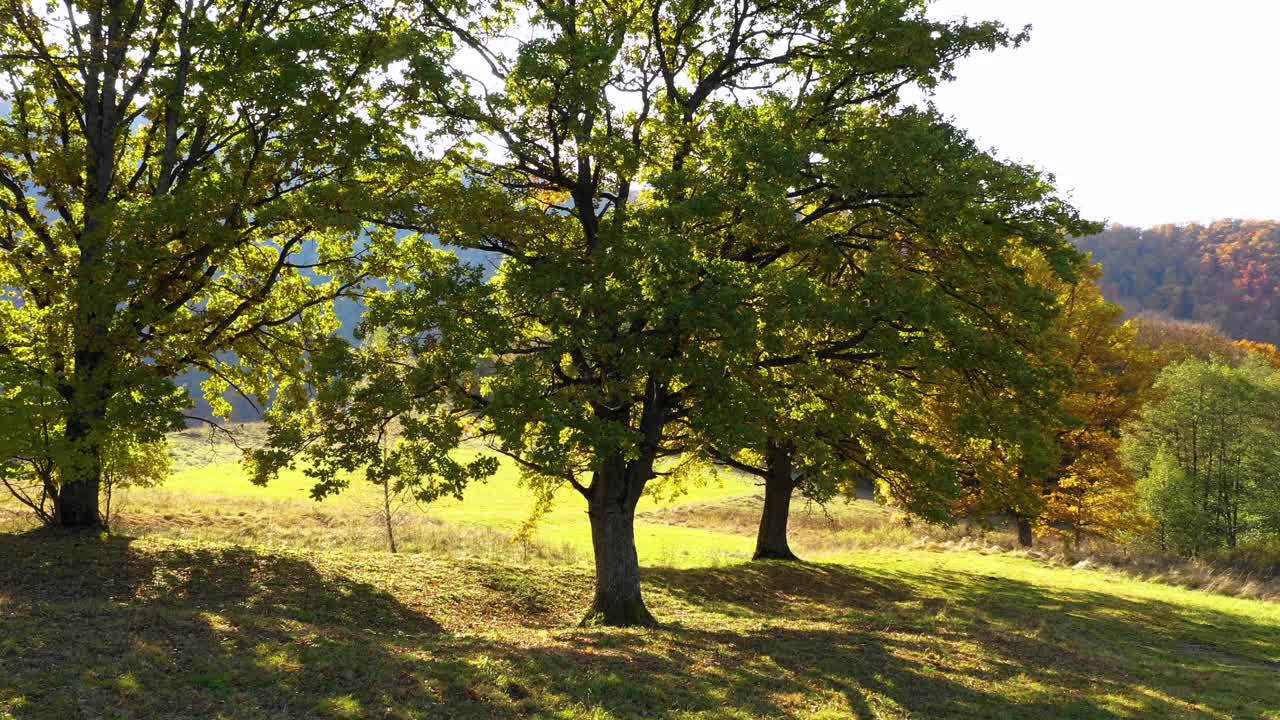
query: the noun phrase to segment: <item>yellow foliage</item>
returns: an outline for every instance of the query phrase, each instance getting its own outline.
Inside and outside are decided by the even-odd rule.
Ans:
[[[1072,383],[1063,404],[1077,425],[1063,429],[1059,437],[1064,459],[1054,474],[1042,480],[1043,509],[1037,523],[1042,533],[1068,532],[1077,540],[1086,533],[1111,538],[1139,528],[1143,521],[1137,510],[1136,481],[1119,456],[1119,429],[1136,415],[1157,373],[1157,358],[1137,342],[1137,328],[1122,319],[1122,309],[1105,301],[1097,284],[1100,272],[1096,266],[1088,269],[1074,286],[1056,287],[1061,309],[1056,328],[1057,352],[1072,372]]]

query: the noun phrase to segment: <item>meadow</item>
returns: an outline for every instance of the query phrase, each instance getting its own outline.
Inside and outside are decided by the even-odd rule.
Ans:
[[[509,467],[458,500],[405,509],[398,523],[402,553],[389,554],[376,517],[377,489],[355,482],[347,494],[318,503],[308,498],[306,477],[290,473],[263,489],[247,482],[232,448],[200,434],[173,437],[177,473],[164,487],[127,493],[115,533],[101,539],[29,529],[9,504],[0,546],[0,718],[593,718],[1280,718],[1280,604],[1173,587],[1104,570],[1063,567],[999,549],[1000,535],[958,530],[932,537],[902,525],[885,509],[865,500],[798,509],[792,544],[808,563],[749,563],[758,487],[728,472],[679,491],[661,487],[640,508],[637,531],[648,604],[664,625],[650,631],[576,627],[592,588],[589,536],[581,498],[565,493],[524,543],[511,538],[529,516],[532,500]]]

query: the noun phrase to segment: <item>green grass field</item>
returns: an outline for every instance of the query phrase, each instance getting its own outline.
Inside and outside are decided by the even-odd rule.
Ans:
[[[797,515],[796,546],[812,563],[748,563],[756,487],[741,477],[727,475],[669,501],[645,500],[638,535],[648,601],[664,626],[650,631],[575,628],[592,590],[588,536],[580,498],[561,496],[529,545],[509,538],[529,514],[531,498],[509,470],[453,501],[406,513],[399,527],[408,553],[388,554],[370,511],[376,494],[357,483],[348,495],[318,504],[306,498],[306,479],[296,475],[257,489],[217,447],[201,460],[184,439],[177,444],[182,469],[164,489],[137,491],[126,498],[118,534],[100,539],[30,530],[12,513],[0,540],[0,718],[1107,718],[1280,718],[1280,604],[1221,596],[1131,579],[1111,572],[1056,567],[1012,554],[928,549],[878,507],[864,501]]]
[[[251,543],[271,547],[302,547],[350,550],[385,550],[384,532],[375,517],[381,500],[378,489],[356,477],[344,494],[318,502],[309,498],[312,481],[300,472],[287,472],[263,488],[249,482],[238,460],[239,451],[225,443],[210,443],[207,435],[192,431],[174,437],[175,475],[161,488],[129,491],[117,500],[122,512],[117,526],[122,534]],[[532,546],[513,544],[510,538],[530,519],[535,495],[520,485],[516,469],[505,463],[492,479],[469,487],[462,502],[448,497],[426,507],[408,506],[401,513],[396,527],[403,550],[459,557],[501,559],[513,556],[571,563],[588,560],[592,551],[584,499],[565,487],[536,526]],[[693,567],[747,561],[754,547],[754,526],[761,489],[749,477],[722,471],[699,482],[677,487],[656,483],[638,508],[637,538],[642,564],[674,567]],[[906,543],[912,534],[893,523],[883,509],[867,501],[816,508],[798,501],[795,516],[797,546],[818,557],[866,544],[883,545],[886,536]],[[459,451],[471,455],[478,449]]]

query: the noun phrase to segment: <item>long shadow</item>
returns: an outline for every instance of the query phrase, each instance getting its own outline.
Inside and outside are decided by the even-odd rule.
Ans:
[[[646,571],[650,591],[708,611],[760,621],[757,629],[712,630],[675,624],[649,635],[572,634],[570,647],[527,653],[523,672],[561,695],[598,698],[599,706],[621,717],[674,717],[686,712],[713,713],[726,704],[766,718],[800,714],[794,699],[839,693],[854,716],[1049,718],[1113,718],[1122,707],[1135,717],[1262,717],[1280,707],[1280,639],[1275,628],[1229,613],[1092,592],[1051,589],[1016,580],[963,573],[902,574],[863,571],[839,565],[765,563],[710,569]]]
[[[434,658],[426,665],[401,651],[395,641],[433,639],[441,633],[439,622],[373,586],[320,571],[304,559],[243,549],[172,546],[135,551],[129,538],[45,532],[0,536],[0,718],[136,717],[140,718],[381,716],[384,707],[429,707],[453,701],[460,717],[489,717],[501,712],[466,692],[466,664],[458,657]]]
[[[127,603],[131,606],[176,605],[203,612],[265,611],[278,618],[308,622],[355,625],[393,625],[415,633],[438,631],[440,626],[429,617],[401,605],[394,597],[372,586],[339,576],[322,577],[308,561],[287,555],[258,553],[241,547],[172,546],[140,553],[131,550],[133,538],[42,530],[20,535],[0,535],[0,587],[11,597],[31,603],[74,600]]]
[[[645,578],[656,605],[670,613],[680,604],[748,620],[724,629],[701,623],[673,624],[651,632],[563,631],[555,644],[516,648],[507,643],[470,641],[462,651],[502,659],[535,697],[589,699],[589,706],[613,717],[674,718],[695,714],[707,717],[789,717],[810,714],[815,699],[840,696],[842,717],[968,718],[1263,717],[1280,706],[1280,688],[1271,677],[1274,628],[1211,610],[1193,610],[1160,601],[1140,602],[1103,593],[1052,590],[1022,581],[974,575],[869,573],[838,565],[748,564],[727,568],[647,571]],[[1235,629],[1238,640],[1193,653],[1186,648],[1204,638],[1205,626]],[[564,706],[533,700],[525,704],[535,714],[554,714]]]
[[[728,567],[683,569],[657,568],[645,571],[645,580],[654,582],[668,592],[687,601],[733,615],[804,611],[817,607],[843,611],[861,609],[889,602],[901,602],[912,598],[915,594],[906,583],[879,579],[856,571],[846,566],[829,564],[767,562],[742,564]]]
[[[810,716],[818,704],[841,717],[986,718],[1113,718],[1120,697],[1130,717],[1262,717],[1280,707],[1280,683],[1265,683],[1280,656],[1276,631],[1237,615],[962,573],[906,574],[835,565],[756,563],[724,568],[647,571],[644,578],[659,616],[693,618],[651,631],[578,630],[454,634],[442,629],[445,607],[414,610],[380,588],[314,566],[303,558],[241,549],[158,545],[135,551],[130,540],[41,535],[0,536],[0,711],[22,719],[80,717],[293,717],[502,718],[578,715],[627,718]],[[536,586],[544,598],[511,595],[501,583],[485,597],[503,597],[512,616],[586,587]]]

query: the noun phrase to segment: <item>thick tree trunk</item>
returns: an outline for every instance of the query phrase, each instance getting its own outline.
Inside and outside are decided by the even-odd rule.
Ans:
[[[65,528],[97,528],[102,526],[99,504],[101,481],[101,444],[94,427],[103,419],[97,412],[74,409],[68,415],[65,436],[68,447],[68,454],[61,466],[62,479],[56,504],[56,523]]]
[[[619,456],[605,463],[595,474],[589,506],[596,574],[596,590],[592,605],[583,621],[583,625],[630,626],[651,626],[657,623],[645,605],[641,591],[639,565],[634,534],[635,509],[645,480],[636,474],[642,470]]]
[[[109,225],[103,222],[116,171],[116,137],[120,122],[116,108],[120,65],[114,49],[107,48],[113,42],[122,42],[117,24],[123,4],[114,0],[89,12],[93,55],[105,59],[86,75],[84,89],[86,142],[83,230],[76,238],[79,254],[72,296],[74,314],[72,335],[74,364],[72,378],[60,391],[68,405],[65,417],[64,439],[67,446],[59,465],[60,482],[56,507],[56,524],[69,528],[101,528],[99,494],[102,478],[102,447],[110,388],[108,359],[114,350],[108,337],[111,318],[118,300],[109,294],[111,272],[105,259],[108,246]]]
[[[793,476],[793,453],[787,448],[770,443],[766,453],[766,463],[767,471],[764,502],[753,560],[763,560],[767,559],[797,561],[797,556],[789,549],[788,534],[789,510],[795,483]]]
[[[97,298],[93,294],[93,272],[81,267],[82,275],[77,300],[79,306],[75,330],[74,370],[70,383],[64,388],[64,397],[68,405],[65,417],[64,440],[67,448],[59,462],[60,485],[57,506],[57,525],[68,528],[99,528],[103,522],[99,508],[99,496],[102,479],[102,447],[105,439],[108,404],[111,395],[107,319],[96,305]]]
[[[592,605],[583,624],[600,624],[610,626],[648,626],[657,624],[644,602],[641,590],[638,558],[634,538],[634,508],[612,508],[598,513],[593,510],[590,514],[596,574],[596,590]]]
[[[1034,540],[1034,535],[1032,522],[1030,518],[1019,515],[1016,519],[1019,543],[1021,547],[1027,548],[1032,547]]]

